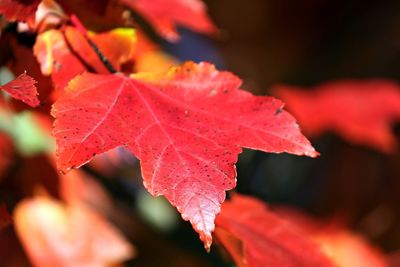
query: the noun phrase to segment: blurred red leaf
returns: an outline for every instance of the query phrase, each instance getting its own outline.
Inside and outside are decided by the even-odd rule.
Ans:
[[[90,46],[84,36],[78,30],[73,27],[66,27],[62,30],[51,30],[41,33],[37,38],[34,48],[34,53],[41,66],[42,74],[51,76],[56,89],[63,89],[71,79],[85,71],[90,71],[102,74],[108,74],[109,72],[105,67],[97,55]],[[120,70],[120,66],[132,58],[135,42],[135,36],[133,31],[117,29],[109,32],[98,34],[94,34],[90,37],[93,41],[110,61],[117,70]]]
[[[109,266],[131,258],[135,252],[131,246],[115,228],[102,217],[91,210],[78,203],[67,205],[46,197],[37,197],[35,198],[22,201],[16,208],[14,215],[15,224],[18,235],[34,266],[41,267],[55,266],[64,267]]]
[[[111,201],[107,194],[104,190],[105,189],[91,177],[81,170],[74,170],[65,175],[60,174],[60,193],[64,201],[68,203],[72,203],[79,202],[87,204],[89,206],[97,209],[98,208],[104,210],[108,209],[111,210],[113,206]]]
[[[284,86],[276,86],[275,91],[276,95],[287,103],[288,108],[298,120],[306,135],[310,137],[318,135],[326,131],[335,131],[350,143],[361,144],[377,149],[383,152],[391,152],[395,149],[396,143],[395,138],[391,132],[391,124],[400,118],[400,91],[398,85],[390,81],[378,80],[370,81],[340,81],[328,83],[318,86],[310,91],[302,90],[298,87]]]
[[[176,41],[179,37],[175,28],[176,24],[187,27],[195,31],[202,33],[212,34],[216,32],[216,28],[208,16],[205,4],[200,0],[154,0],[150,1],[144,0],[119,0],[138,12],[164,37],[171,41]]]
[[[23,73],[17,77],[17,78],[2,86],[0,86],[0,89],[3,90],[9,94],[14,98],[22,101],[32,107],[36,107],[40,104],[39,100],[37,96],[38,95],[37,90],[35,85],[36,81],[31,77],[25,73]]]
[[[295,227],[317,243],[328,257],[339,267],[389,267],[388,262],[385,255],[379,249],[375,247],[360,235],[352,232],[334,223],[327,221],[323,221],[307,216],[299,211],[284,209],[278,209],[274,212],[285,220],[289,220]]]
[[[223,203],[221,214],[217,215],[215,236],[222,244],[232,256],[238,266],[265,267],[312,267],[335,266],[324,254],[319,246],[300,231],[288,221],[282,219],[272,211],[263,203],[253,198],[238,195],[234,195],[232,199]]]
[[[36,10],[41,0],[0,0],[0,14],[3,14],[8,20],[13,21],[22,21],[30,23],[34,23]]]
[[[141,161],[142,173],[147,190],[154,196],[164,195],[181,213],[184,220],[190,220],[206,247],[211,246],[211,233],[214,228],[214,219],[225,197],[225,191],[235,187],[236,175],[235,163],[242,147],[246,147],[275,153],[286,152],[314,157],[318,154],[299,130],[294,118],[288,113],[282,110],[283,103],[271,97],[257,97],[239,89],[242,80],[228,72],[219,72],[210,64],[189,62],[180,67],[172,69],[165,75],[154,75],[136,74],[133,79],[120,75],[96,75],[87,73],[79,76],[70,82],[65,94],[54,104],[52,113],[56,118],[53,133],[57,142],[57,161],[59,169],[64,172],[87,163],[96,155],[121,145],[127,146]]]

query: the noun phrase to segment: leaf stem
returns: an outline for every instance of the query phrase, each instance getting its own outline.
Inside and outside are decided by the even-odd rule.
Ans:
[[[98,47],[90,38],[86,29],[77,17],[76,15],[72,14],[70,17],[70,21],[83,36],[94,51],[103,64],[107,69],[110,73],[116,73],[117,71],[112,65],[111,63],[104,55]]]

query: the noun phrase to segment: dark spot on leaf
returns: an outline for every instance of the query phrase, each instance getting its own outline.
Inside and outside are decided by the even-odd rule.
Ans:
[[[283,109],[282,111],[282,108],[278,108],[275,112],[275,116],[280,115],[278,114],[282,113]]]

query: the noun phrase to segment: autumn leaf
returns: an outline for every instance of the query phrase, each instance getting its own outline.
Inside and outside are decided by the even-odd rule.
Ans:
[[[239,267],[273,267],[277,266],[284,267],[314,267],[335,266],[324,254],[321,248],[305,234],[298,230],[288,221],[282,219],[272,211],[263,203],[254,198],[237,195],[234,195],[231,200],[225,202],[222,206],[222,212],[217,216],[215,235],[217,239],[228,251]]]
[[[384,254],[376,248],[370,244],[361,236],[344,229],[336,229],[334,230],[328,231],[316,234],[313,238],[318,244],[320,244],[324,252],[335,262],[338,267],[388,267]]]
[[[214,228],[214,219],[225,197],[225,191],[235,187],[236,179],[235,163],[242,147],[277,153],[286,152],[300,155],[317,156],[317,153],[300,131],[293,117],[282,109],[283,103],[271,97],[257,97],[239,89],[242,80],[228,72],[218,72],[212,64],[188,62],[180,67],[174,68],[163,76],[141,74],[137,74],[130,78],[120,75],[98,75],[86,73],[77,77],[70,82],[65,93],[54,105],[51,113],[56,117],[53,134],[57,143],[57,158],[58,168],[64,172],[87,163],[97,154],[105,152],[115,147],[124,145],[140,159],[144,184],[148,191],[154,196],[164,195],[180,212],[183,218],[190,221],[207,248],[211,245],[211,233]]]
[[[32,23],[34,23],[35,17],[35,13],[41,0],[0,0],[0,14],[3,14],[7,20],[14,21],[22,21]]]
[[[211,34],[216,32],[216,28],[208,16],[205,4],[200,0],[154,0],[150,1],[144,0],[119,0],[124,3],[141,14],[162,36],[171,41],[176,41],[179,37],[175,29],[176,25],[179,25],[187,27],[192,30],[202,33]]]
[[[12,97],[16,99],[20,100],[32,107],[36,107],[40,104],[39,100],[37,96],[38,95],[37,90],[35,85],[36,81],[31,77],[25,73],[23,73],[17,77],[17,78],[2,86],[0,86],[0,89],[6,92]]]
[[[98,214],[78,203],[67,205],[47,197],[36,197],[32,199],[27,199],[19,203],[15,211],[14,216],[15,224],[18,235],[34,266],[41,267],[53,266],[68,267],[105,266],[112,266],[117,263],[124,261],[132,257],[134,252],[132,247],[114,227]]]
[[[63,89],[71,79],[85,71],[90,71],[102,74],[110,73],[103,64],[93,49],[88,43],[84,36],[78,30],[73,27],[66,27],[62,30],[49,30],[38,35],[34,48],[34,53],[41,66],[41,70],[44,75],[51,75],[54,84],[57,89]],[[121,28],[108,32],[97,34],[91,33],[90,37],[116,69],[120,71],[120,66],[131,59],[134,51],[136,39],[134,30]]]
[[[320,220],[306,215],[296,210],[278,208],[280,209],[275,209],[275,213],[283,219],[290,221],[296,228],[317,243],[328,257],[334,262],[337,267],[389,267],[385,254],[367,241],[364,237],[345,228],[333,222]]]
[[[365,145],[383,152],[393,152],[396,146],[396,140],[394,136],[391,132],[391,126],[395,121],[400,119],[400,91],[398,85],[392,82],[381,80],[359,81],[349,81],[351,80],[326,83],[316,87],[313,90],[307,91],[297,87],[285,86],[278,86],[274,89],[275,95],[284,100],[287,104],[288,108],[298,119],[301,126],[306,135],[310,137],[319,135],[326,131],[334,131],[351,143]]]

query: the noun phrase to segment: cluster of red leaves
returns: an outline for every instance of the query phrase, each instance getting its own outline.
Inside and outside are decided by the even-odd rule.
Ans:
[[[136,70],[147,69],[148,56],[159,50],[130,29],[118,29],[98,34],[89,32],[76,22],[69,26],[61,15],[59,27],[38,32],[33,51],[43,75],[50,76],[55,90],[51,114],[55,117],[53,133],[57,144],[55,159],[58,169],[65,173],[90,161],[97,155],[123,145],[140,160],[144,186],[154,196],[164,196],[181,214],[184,220],[189,220],[198,233],[206,248],[210,248],[217,214],[215,235],[239,266],[372,266],[377,267],[386,266],[383,255],[358,237],[343,230],[328,231],[297,216],[274,212],[259,201],[237,195],[221,206],[225,199],[226,191],[236,186],[236,160],[243,147],[276,153],[284,152],[313,157],[319,155],[302,134],[294,118],[283,109],[283,102],[271,97],[255,96],[240,89],[241,80],[230,72],[216,70],[212,64],[187,62],[166,72],[139,73],[129,74]],[[82,183],[70,174],[70,181],[62,183],[63,202],[42,196],[20,202],[15,212],[16,229],[32,261],[38,266],[103,266],[119,262],[133,256],[133,249],[115,229],[100,214],[83,204],[84,191],[95,186]],[[381,81],[365,83],[345,82],[326,85],[311,94],[294,89],[280,88],[276,91],[288,104],[307,132],[312,136],[328,129],[336,130],[351,141],[369,144],[386,152],[393,147],[394,141],[387,124],[397,117],[400,100],[397,86]],[[162,35],[170,40],[177,40],[176,24],[204,33],[213,33],[217,31],[206,14],[204,4],[199,0],[166,0],[162,1],[120,0],[118,1],[140,13]],[[32,28],[41,23],[33,20],[40,1],[7,0],[0,3],[0,11],[8,20],[27,21]],[[5,92],[33,107],[39,105],[34,79],[23,73],[10,83],[0,87]],[[155,61],[163,67],[171,64],[172,60],[161,57],[158,53]],[[11,221],[3,207],[0,211],[0,223]],[[90,42],[94,44],[118,73],[112,71]],[[58,1],[62,7],[68,6],[68,1]],[[347,250],[354,252],[351,256],[342,252]]]
[[[207,15],[205,4],[200,0],[155,0],[151,1],[141,0],[119,0],[121,3],[126,5],[139,13],[152,24],[156,31],[166,38],[171,41],[176,41],[179,37],[175,27],[181,25],[202,33],[211,34],[216,32],[216,28]],[[5,15],[8,20],[15,21],[27,21],[32,27],[35,23],[35,17],[36,11],[41,1],[39,0],[30,0],[26,1],[18,0],[5,0],[0,2],[0,13]],[[58,0],[59,4],[68,10],[72,8],[68,0]],[[101,1],[104,6],[109,5],[110,0]],[[50,0],[46,0],[45,3],[53,2]]]
[[[53,83],[56,89],[61,90],[67,85],[69,81],[77,75],[89,70],[96,73],[105,74],[109,72],[95,53],[79,30],[73,27],[66,27],[61,30],[54,29],[43,32],[38,36],[33,50],[36,57],[41,66],[42,74],[51,76]],[[93,41],[110,61],[116,70],[120,70],[122,64],[132,59],[135,43],[134,31],[131,31],[116,30],[100,34],[95,34],[91,37]]]

